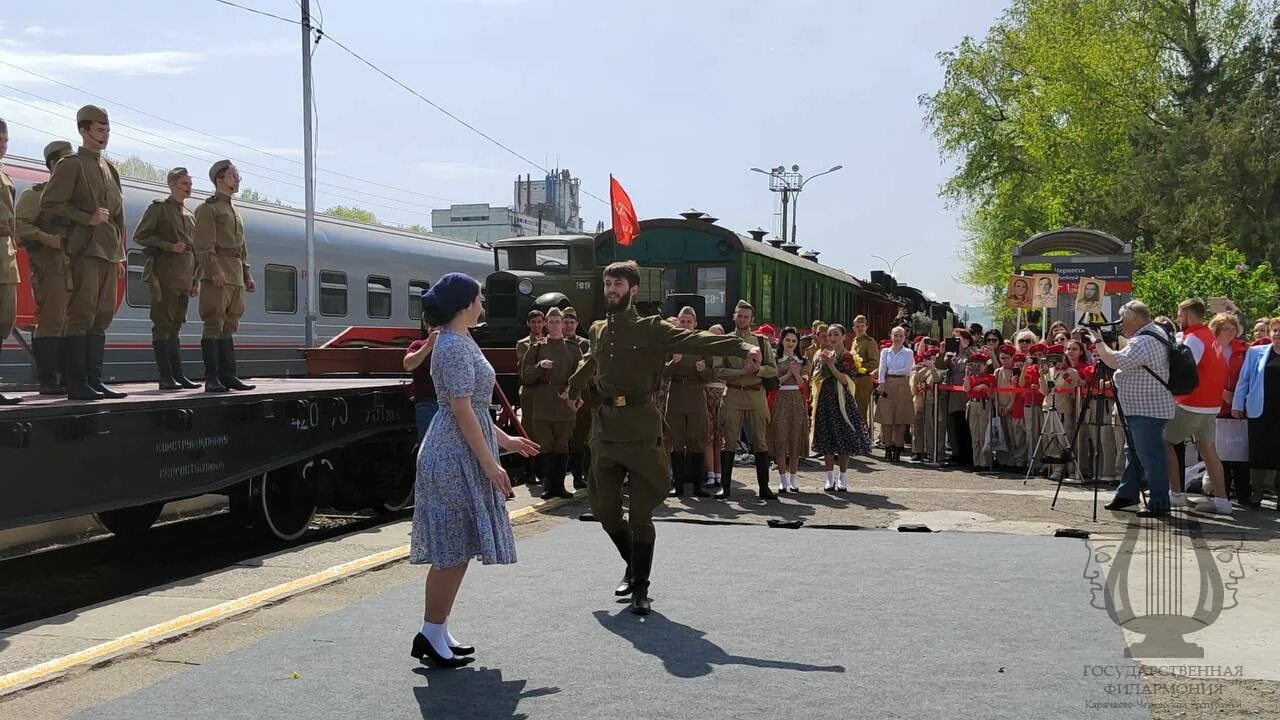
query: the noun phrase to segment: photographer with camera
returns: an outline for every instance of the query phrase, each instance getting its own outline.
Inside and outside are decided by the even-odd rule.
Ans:
[[[1139,300],[1131,300],[1123,305],[1120,311],[1121,332],[1129,341],[1122,350],[1113,350],[1104,341],[1095,348],[1102,363],[1115,370],[1113,380],[1119,405],[1127,424],[1129,441],[1126,466],[1114,498],[1105,508],[1114,511],[1127,509],[1140,503],[1140,481],[1145,478],[1150,492],[1146,509],[1138,511],[1139,516],[1159,516],[1169,514],[1168,463],[1164,443],[1165,428],[1174,415],[1174,397],[1166,386],[1169,378],[1169,357],[1166,343],[1171,342],[1164,330],[1153,323],[1148,307]]]

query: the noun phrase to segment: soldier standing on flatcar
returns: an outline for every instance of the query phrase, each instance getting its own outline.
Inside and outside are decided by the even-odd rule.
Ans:
[[[198,286],[195,282],[195,257],[193,243],[195,217],[183,204],[192,192],[192,180],[186,168],[178,167],[169,171],[166,177],[170,192],[169,198],[153,200],[144,212],[134,232],[134,242],[146,248],[147,259],[142,279],[147,282],[150,293],[150,316],[152,323],[153,351],[159,375],[159,390],[190,389],[200,387],[186,378],[182,369],[180,332],[186,318],[189,298],[197,294]]]
[[[721,420],[724,431],[725,447],[721,454],[722,468],[721,490],[714,497],[724,499],[730,498],[735,451],[744,425],[748,428],[753,453],[760,499],[776,499],[775,495],[769,487],[769,468],[770,462],[768,441],[770,416],[763,384],[764,378],[776,378],[778,373],[776,359],[767,339],[752,332],[751,327],[754,317],[754,310],[750,303],[740,299],[734,313],[735,330],[732,336],[744,343],[754,343],[764,358],[758,366],[744,365],[741,360],[728,358],[716,369],[716,377],[726,382],[727,390],[721,410]]]
[[[66,252],[70,257],[70,294],[62,347],[67,398],[79,400],[125,397],[125,393],[116,392],[102,383],[107,328],[114,318],[119,282],[125,274],[123,194],[118,171],[102,154],[109,141],[110,129],[107,112],[88,104],[77,111],[76,122],[83,142],[77,153],[58,162],[41,196],[41,208],[53,225],[67,227]]]
[[[521,367],[521,382],[527,389],[524,396],[538,406],[538,417],[527,426],[531,439],[539,445],[546,475],[542,500],[555,497],[570,498],[574,495],[564,487],[564,479],[568,469],[568,456],[576,410],[558,398],[567,390],[569,378],[576,370],[582,358],[582,351],[575,340],[567,340],[563,333],[563,315],[560,309],[552,308],[546,314],[545,323],[549,331],[546,337],[532,344],[523,356]]]
[[[545,316],[542,311],[535,309],[529,311],[526,322],[530,334],[516,342],[516,363],[517,373],[523,365],[523,360],[532,345],[545,337]],[[536,401],[527,391],[523,381],[518,388],[518,398],[521,425],[529,432],[528,428],[536,421]],[[544,455],[537,455],[533,460],[533,473],[535,482],[542,482],[547,474]]]
[[[0,164],[0,241],[3,245],[0,249],[0,350],[12,331],[16,321],[17,299],[17,289],[19,278],[16,257],[16,241],[18,236],[15,215],[16,187]],[[0,161],[7,154],[8,141],[7,122],[0,120]],[[10,405],[19,402],[20,398],[7,398],[0,393],[0,405]]]
[[[232,201],[239,187],[240,179],[237,168],[228,160],[221,160],[210,166],[209,175],[216,192],[195,210],[194,241],[199,280],[199,310],[203,325],[201,348],[206,371],[205,392],[225,392],[229,390],[252,390],[255,386],[241,381],[236,375],[236,361],[233,336],[245,309],[244,292],[254,292],[255,286],[248,262],[243,222]]]
[[[41,214],[41,199],[46,183],[34,183],[18,197],[15,214],[19,242],[27,252],[30,260],[32,288],[35,305],[36,328],[32,338],[32,351],[35,359],[40,395],[51,396],[65,395],[66,390],[60,379],[62,372],[62,337],[66,323],[70,293],[68,270],[69,259],[64,250],[65,239],[61,233],[47,231],[55,228],[47,224]],[[43,156],[50,173],[61,159],[74,154],[70,142],[56,140],[44,148]]]
[[[590,434],[593,404],[585,403],[577,410],[571,443],[569,465],[575,489],[586,488],[586,476],[589,469],[589,452],[588,443]],[[584,357],[589,351],[589,343],[586,338],[577,334],[578,319],[576,311],[572,306],[564,308],[564,333],[567,339],[576,341]]]
[[[663,454],[662,417],[649,401],[658,384],[667,353],[675,352],[746,358],[745,372],[755,373],[763,353],[753,341],[749,345],[738,338],[676,328],[657,316],[640,318],[632,303],[639,290],[640,274],[635,261],[625,261],[606,266],[603,275],[608,318],[593,324],[589,334],[591,351],[571,378],[569,391],[561,398],[577,404],[592,381],[599,387],[601,400],[595,410],[592,440],[593,466],[588,486],[591,510],[628,566],[615,595],[632,595],[631,612],[646,616],[651,610],[647,594],[656,537],[651,513],[667,497],[667,459]],[[630,498],[626,522],[623,518],[623,479],[629,477]]]
[[[664,367],[664,375],[670,381],[665,410],[673,483],[669,496],[682,497],[685,482],[691,483],[693,496],[708,497],[709,493],[703,489],[705,466],[704,450],[708,439],[706,386],[714,377],[713,363],[709,356],[676,353],[672,355]],[[677,315],[678,327],[692,331],[697,329],[697,316],[694,308],[686,306]]]

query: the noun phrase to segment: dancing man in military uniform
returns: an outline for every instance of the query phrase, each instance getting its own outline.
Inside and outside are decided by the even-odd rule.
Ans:
[[[588,444],[590,433],[593,404],[586,400],[576,413],[570,448],[569,468],[572,476],[574,489],[586,488],[586,477],[589,467],[589,453]],[[577,343],[584,357],[589,351],[589,341],[584,337],[577,334],[578,318],[576,310],[571,306],[564,309],[564,333],[566,338]]]
[[[769,351],[768,340],[752,332],[751,327],[754,317],[754,308],[743,299],[736,304],[734,316],[735,330],[732,336],[745,344],[755,345],[762,353],[763,361],[757,365],[744,365],[740,359],[727,358],[715,370],[716,377],[724,381],[727,387],[721,410],[721,421],[724,433],[725,447],[721,454],[722,466],[721,490],[714,497],[724,499],[730,498],[735,452],[743,426],[747,427],[754,458],[759,498],[764,499],[776,499],[775,495],[769,487],[769,472],[770,460],[768,442],[770,414],[762,382],[765,378],[776,378],[778,374],[774,353]]]
[[[533,343],[523,357],[520,368],[521,382],[526,387],[525,398],[535,403],[539,409],[538,417],[527,426],[530,438],[539,445],[546,477],[542,499],[557,497],[572,498],[574,494],[565,488],[564,479],[568,469],[569,448],[575,416],[575,409],[557,397],[566,391],[569,379],[580,363],[583,353],[576,341],[567,340],[563,333],[563,312],[557,308],[551,308],[546,315],[547,336]]]
[[[142,279],[147,282],[150,293],[150,316],[152,323],[152,345],[159,376],[159,390],[174,390],[200,387],[186,378],[182,369],[180,332],[186,318],[189,298],[197,294],[198,287],[195,283],[195,257],[193,243],[195,216],[183,205],[192,192],[192,180],[186,168],[179,167],[169,171],[166,179],[171,193],[167,198],[153,200],[144,213],[134,233],[134,242],[146,248],[147,259]]]
[[[671,381],[666,401],[665,414],[673,480],[673,486],[669,494],[674,497],[682,497],[685,482],[691,484],[693,495],[700,497],[710,496],[703,488],[705,468],[705,446],[708,439],[706,385],[715,376],[710,356],[675,353],[664,366],[664,376]],[[686,306],[680,310],[677,319],[679,328],[692,331],[697,328],[697,316],[694,308]]]
[[[17,289],[19,278],[16,256],[16,245],[18,234],[15,218],[16,187],[0,164],[0,350],[11,333],[16,321],[17,299]],[[0,120],[0,161],[7,154],[8,141],[7,122]],[[10,405],[19,402],[20,398],[7,398],[0,393],[0,405]]]
[[[248,262],[243,222],[232,201],[239,187],[240,179],[237,168],[228,160],[221,160],[210,166],[209,175],[216,192],[196,208],[194,233],[195,259],[200,280],[199,295],[199,310],[203,325],[201,348],[206,371],[205,391],[250,390],[256,386],[242,382],[237,376],[233,335],[244,312],[244,292],[254,292],[255,286]]]
[[[36,366],[40,395],[51,396],[66,395],[66,389],[61,380],[62,368],[62,338],[66,322],[70,294],[68,269],[69,259],[64,250],[65,240],[59,228],[49,225],[41,212],[41,199],[46,183],[34,183],[19,196],[15,210],[18,240],[29,256],[36,325],[31,344]],[[50,173],[60,160],[74,153],[71,144],[65,141],[54,141],[44,148],[43,156]]]
[[[590,351],[571,379],[569,391],[561,397],[576,407],[593,379],[602,395],[594,414],[592,437],[592,472],[587,483],[592,511],[628,566],[616,595],[631,595],[631,611],[642,616],[651,612],[647,593],[653,558],[655,533],[651,512],[664,501],[668,490],[667,462],[663,448],[662,417],[649,400],[659,381],[668,353],[726,356],[747,360],[745,370],[755,371],[763,357],[756,343],[744,344],[739,338],[677,328],[656,316],[641,318],[632,304],[640,285],[639,267],[632,261],[609,264],[603,274],[608,319],[594,323],[589,331]],[[623,479],[630,478],[629,518],[623,519]]]
[[[65,250],[70,259],[70,294],[62,346],[66,392],[69,399],[84,400],[125,397],[125,393],[116,392],[102,383],[102,377],[107,331],[114,317],[119,283],[125,273],[123,196],[118,170],[101,154],[109,142],[110,130],[107,112],[89,104],[77,111],[76,122],[83,143],[76,154],[63,159],[55,165],[41,197],[41,207],[52,225],[67,228]]]

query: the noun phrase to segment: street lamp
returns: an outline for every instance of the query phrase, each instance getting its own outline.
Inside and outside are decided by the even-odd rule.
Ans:
[[[779,166],[768,171],[755,167],[749,168],[750,171],[767,175],[771,178],[770,191],[782,193],[783,216],[782,221],[782,239],[787,245],[787,224],[788,204],[794,194],[794,202],[791,209],[790,245],[795,244],[798,209],[798,194],[808,182],[818,177],[832,173],[842,169],[843,165],[837,165],[827,170],[805,178],[800,174],[798,165],[792,165],[789,172],[785,166]]]
[[[899,256],[891,262],[884,258],[878,255],[870,255],[873,259],[878,259],[885,263],[888,268],[891,275],[893,275],[897,263],[903,259],[911,255],[913,253],[908,252]]]
[[[818,173],[802,180],[799,185],[795,190],[796,195],[794,201],[792,209],[791,243],[795,245],[797,236],[796,227],[796,219],[798,216],[798,201],[799,193],[807,183],[818,177],[832,173],[842,169],[843,165],[836,165],[828,170]]]

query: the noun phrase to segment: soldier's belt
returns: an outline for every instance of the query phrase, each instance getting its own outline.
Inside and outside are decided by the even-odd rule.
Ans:
[[[735,389],[745,391],[754,391],[763,390],[762,384],[745,385],[745,384],[732,383],[726,382],[725,384],[727,388]]]
[[[613,395],[602,397],[601,400],[602,405],[609,407],[620,407],[645,405],[650,403],[650,397],[647,393],[643,395]]]
[[[673,377],[669,380],[673,384],[704,384],[705,381],[695,378],[690,378]]]
[[[244,252],[242,249],[230,248],[215,248],[214,252],[217,256],[224,257],[230,257],[240,259],[244,257]]]

